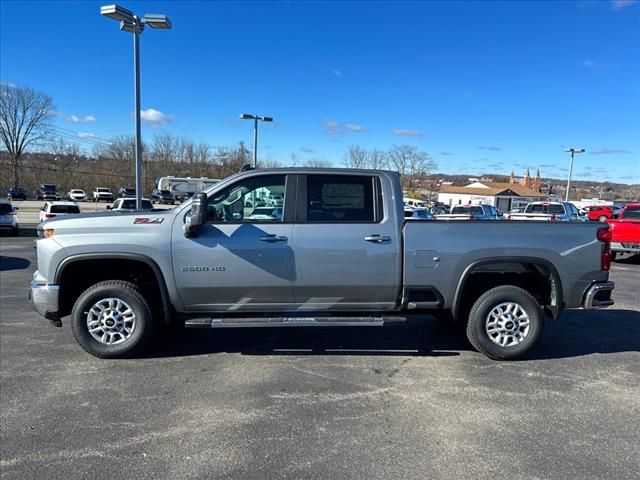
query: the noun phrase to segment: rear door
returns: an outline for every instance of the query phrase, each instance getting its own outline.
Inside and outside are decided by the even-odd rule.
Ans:
[[[308,174],[299,176],[296,203],[297,209],[293,235],[293,248],[295,256],[294,298],[299,310],[317,311],[328,310],[375,311],[394,309],[399,294],[400,278],[400,230],[401,220],[396,218],[390,181],[385,188],[387,205],[383,204],[382,180],[389,181],[384,177],[356,172],[352,174]]]

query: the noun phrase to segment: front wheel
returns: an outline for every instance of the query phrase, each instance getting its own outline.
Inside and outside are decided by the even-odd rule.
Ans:
[[[71,315],[71,324],[73,335],[76,340],[84,350],[93,355],[102,358],[114,358],[129,357],[140,351],[153,335],[154,325],[149,305],[134,283],[117,280],[98,282],[83,292],[74,304]]]
[[[534,297],[526,291],[516,286],[508,285],[494,288],[482,294],[474,304],[469,315],[467,326],[467,336],[470,342],[478,351],[495,360],[513,359],[522,355],[531,349],[538,339],[542,331],[544,323],[544,317],[542,309]]]

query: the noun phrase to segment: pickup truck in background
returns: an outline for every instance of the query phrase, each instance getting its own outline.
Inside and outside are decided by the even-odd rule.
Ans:
[[[103,187],[96,187],[93,191],[93,201],[96,202],[104,201],[107,202],[112,202],[114,198],[113,192],[109,188]]]
[[[621,253],[640,254],[640,203],[627,204],[619,215],[617,219],[608,219],[606,222],[610,228],[612,238],[611,240],[612,260],[615,260],[616,256]]]
[[[501,220],[504,218],[502,213],[498,211],[495,207],[488,205],[457,205],[452,207],[449,214],[444,214],[436,215],[436,219],[441,220],[476,220],[480,221],[487,220]]]
[[[511,213],[506,216],[507,220],[525,220],[548,221],[558,221],[562,222],[575,221],[587,221],[588,219],[583,215],[581,215],[577,208],[571,202],[532,202],[527,205],[522,213]]]
[[[174,209],[162,211],[104,212],[46,221],[39,226],[40,238],[36,241],[37,265],[28,295],[35,309],[58,327],[67,315],[76,341],[89,353],[108,359],[135,354],[152,338],[155,330],[177,323],[192,327],[227,328],[278,326],[377,326],[402,320],[412,313],[430,314],[464,324],[470,344],[492,359],[512,359],[529,351],[540,337],[546,315],[557,319],[565,308],[594,308],[612,305],[613,283],[608,281],[610,262],[608,225],[600,223],[575,224],[490,221],[405,221],[401,182],[398,173],[374,170],[289,168],[249,170],[227,178]],[[282,212],[277,215],[256,215],[253,199],[283,197]]]

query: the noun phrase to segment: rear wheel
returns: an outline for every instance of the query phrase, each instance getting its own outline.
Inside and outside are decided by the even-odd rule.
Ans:
[[[605,222],[607,219],[608,218],[604,215],[602,215],[599,217],[599,221],[601,222]]]
[[[526,291],[516,286],[507,285],[494,288],[480,296],[471,309],[467,324],[467,336],[470,342],[478,351],[495,360],[513,359],[522,355],[531,349],[538,339],[543,328],[544,320],[542,309],[534,297]]]
[[[102,358],[118,358],[131,356],[140,351],[153,335],[155,325],[153,321],[149,305],[137,287],[133,283],[117,280],[99,282],[83,292],[74,304],[71,315],[71,326],[74,337],[83,349],[95,356]]]

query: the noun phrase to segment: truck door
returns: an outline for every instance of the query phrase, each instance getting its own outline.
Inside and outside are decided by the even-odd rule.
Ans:
[[[209,222],[201,227],[196,237],[186,238],[182,232],[182,225],[179,218],[173,230],[172,257],[176,285],[186,309],[193,311],[276,311],[285,309],[293,303],[292,280],[294,273],[292,243],[293,224],[284,222],[289,209],[293,209],[293,193],[288,193],[287,175],[263,175],[255,174],[243,178],[221,190],[209,195],[207,207]],[[269,206],[265,200],[274,195],[281,195],[284,201],[279,206]]]
[[[396,304],[400,287],[400,228],[389,189],[388,205],[383,205],[381,177],[354,172],[354,174],[311,174],[299,176],[296,205],[297,213],[293,234],[294,240],[295,264],[294,297],[299,310],[319,311],[327,310],[377,311],[392,309]]]

